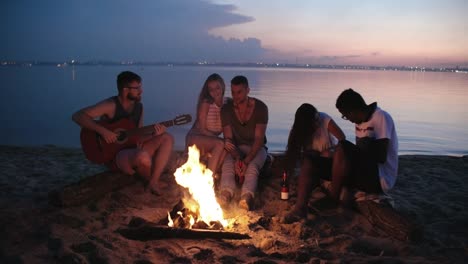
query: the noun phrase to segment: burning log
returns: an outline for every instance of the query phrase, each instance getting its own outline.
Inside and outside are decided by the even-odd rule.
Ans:
[[[131,176],[116,172],[106,171],[83,179],[76,183],[71,184],[64,187],[60,190],[55,190],[49,193],[49,204],[62,207],[77,206],[100,198],[110,192],[132,184],[136,182],[136,177]]]
[[[250,235],[233,232],[214,230],[191,229],[183,228],[176,228],[155,224],[147,221],[141,218],[136,218],[131,221],[128,228],[121,228],[115,231],[128,239],[142,241],[165,239],[171,238],[190,239],[237,239],[235,240],[244,239],[250,239]]]
[[[170,225],[175,228],[187,228],[202,229],[219,230],[223,230],[223,225],[218,221],[211,221],[210,223],[206,223],[203,221],[198,221],[198,212],[193,212],[187,208],[186,208],[184,203],[181,199],[173,208],[168,214],[168,218],[163,218],[157,222],[157,225],[161,225],[166,226]],[[194,222],[190,223],[190,221],[192,218]],[[170,219],[173,222],[170,224]]]
[[[212,173],[204,164],[200,163],[200,153],[197,147],[194,145],[189,147],[189,153],[187,162],[177,169],[174,174],[176,182],[181,186],[185,188],[189,195],[184,198],[185,207],[189,209],[186,213],[177,211],[177,214],[181,214],[184,219],[187,215],[190,227],[197,222],[204,221],[205,223],[209,223],[218,221],[223,226],[227,226],[227,222],[224,218],[222,209],[216,199],[216,196],[214,190],[214,181]],[[169,226],[173,226],[171,222]]]

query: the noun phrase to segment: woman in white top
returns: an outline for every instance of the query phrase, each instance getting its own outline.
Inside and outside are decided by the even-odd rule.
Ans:
[[[186,147],[194,145],[200,150],[202,156],[209,157],[207,167],[215,174],[216,174],[225,157],[224,142],[219,136],[222,132],[222,129],[220,113],[221,108],[224,103],[225,82],[219,74],[213,73],[206,79],[199,96],[197,106],[197,117],[193,126],[186,136]]]
[[[301,159],[300,172],[298,180],[297,193],[297,200],[294,208],[285,218],[285,222],[292,222],[297,221],[306,216],[307,210],[307,203],[309,195],[313,188],[319,185],[321,178],[329,180],[336,179],[335,175],[343,172],[339,161],[342,160],[342,151],[337,151],[338,142],[344,140],[345,136],[343,132],[328,114],[322,112],[318,112],[316,108],[310,104],[304,103],[296,111],[294,122],[289,135],[286,153],[286,164],[285,171],[293,175],[297,160]]]

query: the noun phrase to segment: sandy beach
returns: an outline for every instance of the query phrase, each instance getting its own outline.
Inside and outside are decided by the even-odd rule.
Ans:
[[[342,208],[330,210],[311,210],[305,221],[289,224],[281,223],[281,217],[291,209],[295,200],[294,181],[290,193],[290,199],[286,201],[280,200],[280,168],[273,167],[273,176],[261,180],[254,211],[246,212],[234,206],[225,211],[225,215],[236,223],[228,231],[250,235],[250,239],[235,240],[227,239],[185,239],[175,238],[144,241],[129,240],[115,231],[120,228],[126,228],[133,219],[142,218],[150,222],[156,222],[163,218],[181,198],[182,187],[178,186],[171,173],[176,169],[172,161],[163,179],[169,186],[163,195],[157,196],[144,191],[141,181],[116,191],[104,194],[102,198],[79,206],[64,208],[48,205],[48,193],[105,170],[107,168],[89,163],[80,150],[53,146],[29,147],[0,146],[0,263],[468,263],[468,184],[465,179],[468,174],[468,157],[430,156],[400,156],[399,178],[392,194],[397,210],[416,225],[422,231],[422,237],[414,241],[404,241],[397,239],[378,227],[370,223],[366,217],[350,208]]]

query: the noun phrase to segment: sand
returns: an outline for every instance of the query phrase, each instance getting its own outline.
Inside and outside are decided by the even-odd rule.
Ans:
[[[131,220],[139,217],[152,222],[162,219],[181,198],[182,190],[175,182],[171,173],[175,168],[173,162],[162,179],[170,185],[164,195],[156,196],[146,192],[141,182],[104,195],[101,199],[77,207],[61,208],[48,205],[47,193],[107,169],[87,162],[80,150],[52,146],[28,147],[0,146],[0,263],[370,263],[468,263],[468,184],[465,179],[468,174],[468,157],[428,156],[400,156],[399,180],[391,194],[395,201],[396,209],[421,229],[423,237],[414,241],[401,241],[370,223],[366,217],[349,208],[316,211],[311,210],[306,220],[291,224],[281,223],[281,217],[291,209],[295,200],[295,187],[291,188],[289,201],[280,200],[280,183],[279,168],[274,168],[272,176],[261,180],[254,211],[246,212],[233,205],[224,214],[236,223],[229,231],[247,234],[252,238],[243,240],[191,239],[164,239],[142,242],[127,239],[114,231],[120,228],[126,228]]]

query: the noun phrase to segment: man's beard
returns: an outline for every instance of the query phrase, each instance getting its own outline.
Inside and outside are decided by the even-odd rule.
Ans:
[[[140,102],[141,100],[141,95],[135,96],[130,95],[132,94],[127,94],[127,99],[128,99],[135,102]]]
[[[240,99],[234,102],[235,105],[240,105],[245,103],[246,101],[247,103],[248,97],[246,97],[241,99]]]

